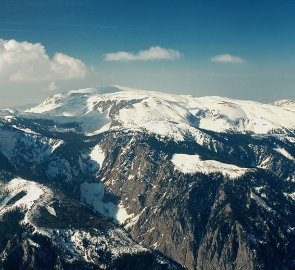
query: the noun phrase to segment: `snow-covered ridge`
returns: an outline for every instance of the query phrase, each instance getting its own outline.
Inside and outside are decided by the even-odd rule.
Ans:
[[[28,113],[57,116],[78,117],[82,118],[81,122],[86,122],[91,123],[90,119],[96,119],[96,125],[84,132],[94,134],[111,129],[120,129],[145,130],[151,133],[177,140],[184,140],[188,136],[195,137],[196,128],[200,128],[220,132],[231,132],[260,134],[279,133],[284,133],[290,130],[295,130],[295,110],[285,106],[286,102],[276,103],[274,105],[245,100],[236,100],[228,98],[215,96],[201,97],[196,97],[185,95],[175,95],[164,93],[141,90],[119,86],[105,86],[107,87],[90,88],[70,91],[62,94],[58,94],[48,98],[41,104],[26,111]]]
[[[5,208],[12,198],[22,191],[25,193],[23,197],[16,201],[11,207],[23,207],[27,209],[30,209],[36,200],[40,198],[40,197],[44,192],[42,186],[33,182],[28,181],[20,178],[15,178],[11,180],[7,186],[5,186],[5,191],[6,191],[8,195],[1,201],[0,206],[1,204],[0,212]]]
[[[223,163],[215,160],[202,160],[199,155],[178,154],[174,154],[172,158],[172,162],[177,170],[185,174],[189,174],[202,173],[206,174],[215,173],[220,173],[224,175],[233,179],[239,177],[253,169],[242,168],[232,164]]]
[[[6,184],[0,183],[1,193],[2,196],[5,195],[4,197],[0,198],[0,217],[5,213],[12,210],[17,208],[25,210],[25,216],[23,221],[25,224],[29,223],[33,225],[31,222],[31,217],[34,213],[34,209],[36,205],[40,203],[42,197],[43,203],[50,199],[49,198],[53,197],[52,193],[49,189],[42,185],[35,182],[26,180],[21,178],[15,178],[11,180]]]
[[[288,152],[284,149],[279,147],[273,149],[288,159],[292,161],[295,161],[295,158]]]
[[[284,99],[282,100],[278,100],[274,102],[274,105],[277,106],[281,107],[285,109],[295,111],[295,101],[293,100]]]

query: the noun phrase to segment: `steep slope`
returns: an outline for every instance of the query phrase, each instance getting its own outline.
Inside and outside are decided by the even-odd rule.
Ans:
[[[94,210],[96,217],[102,215],[113,221],[112,229],[119,225],[130,234],[139,246],[160,251],[189,269],[281,269],[294,267],[295,241],[295,204],[294,200],[295,184],[295,160],[294,111],[275,105],[267,105],[249,101],[240,101],[219,97],[198,98],[187,96],[178,96],[114,86],[95,89],[75,90],[51,97],[38,106],[23,113],[4,115],[0,119],[0,169],[16,173],[21,177],[34,180],[39,185],[49,186],[70,200],[81,201]],[[122,242],[126,249],[130,242],[131,249],[136,243],[129,239]],[[63,239],[69,239],[69,234],[57,235]],[[82,207],[74,209],[78,213],[86,211]],[[104,241],[113,241],[111,236],[107,234]],[[80,245],[76,254],[86,251]],[[76,222],[69,218],[67,227]],[[96,237],[101,236],[100,232],[95,232]],[[65,213],[68,208],[63,202]]]
[[[124,222],[125,227],[130,230],[133,238],[148,246],[154,247],[191,269],[237,269],[245,267],[249,269],[277,267],[291,263],[294,249],[294,202],[292,198],[294,191],[294,182],[287,179],[294,179],[295,163],[272,149],[280,141],[254,139],[247,135],[241,139],[224,135],[223,139],[228,138],[218,148],[217,152],[205,148],[193,143],[161,142],[154,138],[141,136],[133,134],[129,136],[117,133],[101,142],[107,156],[97,177],[105,186],[107,191],[112,194],[118,194],[130,218]],[[189,161],[179,164],[175,156],[185,155],[195,162],[192,167]],[[276,160],[274,162],[264,162],[266,157]],[[182,164],[188,166],[189,170],[183,168]],[[294,154],[294,145],[291,150]]]
[[[161,255],[144,248],[133,241],[122,229],[118,228],[102,217],[94,214],[91,210],[84,205],[64,195],[59,191],[37,183],[20,178],[6,179],[1,172],[0,191],[0,215],[1,219],[0,230],[1,235],[0,248],[0,267],[6,269],[127,269],[181,269],[176,264]]]

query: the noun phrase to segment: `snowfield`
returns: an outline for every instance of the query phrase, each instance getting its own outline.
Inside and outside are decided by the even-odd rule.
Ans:
[[[95,165],[96,169],[100,169],[102,167],[105,157],[104,153],[100,146],[101,145],[97,145],[91,150],[90,155],[91,160],[95,163]]]
[[[172,162],[177,170],[185,174],[189,174],[202,173],[206,174],[215,173],[220,173],[231,178],[236,178],[252,170],[253,169],[243,168],[230,164],[224,163],[214,160],[202,160],[199,155],[176,154],[174,154],[172,158]]]
[[[195,136],[194,131],[198,128],[221,132],[264,134],[278,133],[283,134],[290,130],[295,130],[295,116],[294,101],[279,101],[273,104],[266,104],[245,100],[236,100],[228,98],[215,96],[205,97],[196,97],[184,95],[177,95],[141,90],[119,86],[107,86],[103,87],[74,90],[50,97],[38,106],[28,109],[26,113],[51,116],[76,117],[80,122],[86,134],[91,135],[108,130],[120,129],[144,130],[154,134],[183,142],[187,136]]]
[[[129,215],[124,207],[122,203],[115,204],[111,202],[104,202],[104,198],[106,191],[104,184],[100,182],[90,183],[86,181],[80,185],[81,196],[81,200],[86,203],[93,206],[94,209],[105,216],[112,218],[115,222],[119,224],[123,224],[127,220],[133,217],[133,214]],[[90,154],[90,158],[93,163],[92,170],[97,172],[101,169],[105,158],[104,151],[99,144],[92,148]]]
[[[16,178],[11,180],[7,186],[6,185],[5,190],[8,194],[7,197],[3,199],[0,203],[1,207],[0,208],[0,215],[2,210],[3,212],[6,208],[15,207],[22,207],[26,209],[30,209],[33,205],[35,201],[39,199],[41,195],[43,195],[44,191],[41,185],[20,178]],[[15,202],[12,206],[8,206],[8,204],[14,196],[21,192],[24,192],[24,196]]]
[[[106,192],[105,190],[105,186],[101,183],[93,183],[83,182],[80,187],[81,193],[81,200],[86,203],[94,207],[95,210],[107,217],[112,218],[115,222],[119,224],[123,224],[126,220],[132,218],[133,214],[129,215],[121,202],[117,205],[111,202],[104,202],[104,197]]]

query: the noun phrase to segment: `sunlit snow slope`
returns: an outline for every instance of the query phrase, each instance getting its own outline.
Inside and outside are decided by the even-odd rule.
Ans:
[[[29,113],[45,114],[51,116],[75,117],[82,118],[81,123],[85,118],[89,119],[84,126],[84,131],[90,135],[111,129],[142,129],[161,136],[168,137],[181,141],[187,136],[197,136],[195,128],[200,128],[220,132],[247,133],[262,134],[291,132],[295,130],[295,117],[294,102],[288,101],[279,101],[273,105],[244,100],[236,100],[218,96],[198,97],[179,95],[174,95],[156,92],[139,90],[120,86],[109,86],[104,87],[75,90],[49,97],[41,104],[25,111]]]

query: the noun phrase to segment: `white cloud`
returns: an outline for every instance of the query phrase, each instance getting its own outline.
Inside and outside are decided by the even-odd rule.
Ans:
[[[47,54],[43,45],[39,43],[21,42],[14,40],[6,40],[0,39],[0,80],[17,81],[33,81],[56,80],[62,80],[84,78],[86,74],[86,68],[84,64],[81,60],[72,57],[61,53],[55,53],[51,60]]]
[[[153,46],[146,50],[142,50],[137,53],[134,53],[122,51],[111,53],[107,53],[103,58],[107,61],[139,61],[158,60],[170,60],[179,59],[182,55],[180,52],[172,49],[169,49],[163,48],[159,46]]]
[[[235,56],[228,54],[220,54],[222,55],[217,55],[215,56],[210,58],[212,62],[227,63],[232,63],[237,64],[246,62],[241,57]]]

